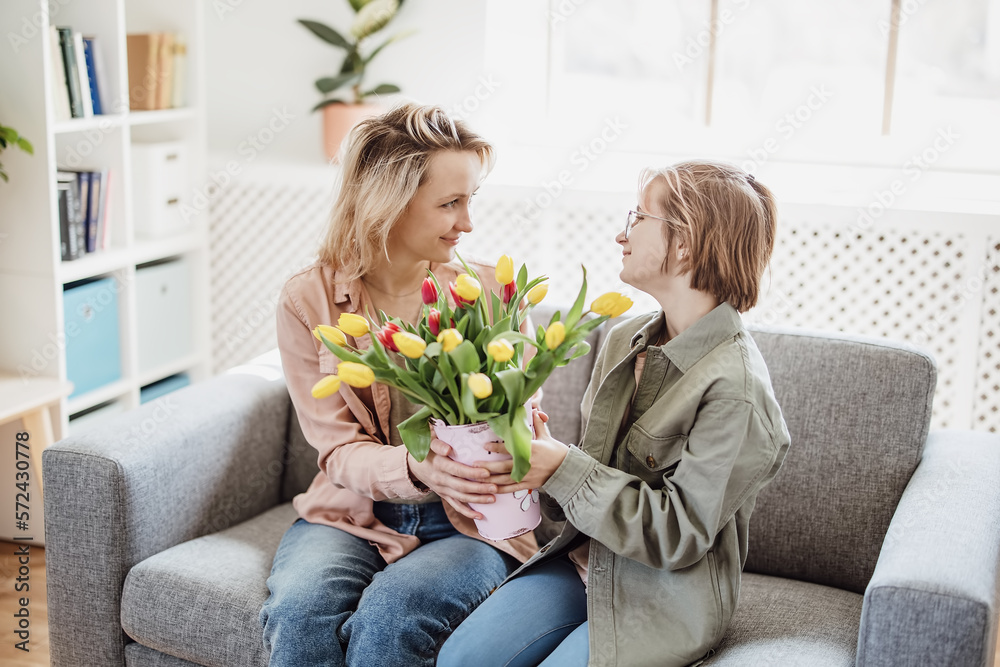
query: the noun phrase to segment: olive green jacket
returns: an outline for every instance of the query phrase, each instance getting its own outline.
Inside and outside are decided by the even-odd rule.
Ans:
[[[733,306],[723,303],[663,346],[652,346],[664,324],[662,311],[633,318],[613,328],[599,354],[582,406],[584,420],[582,445],[570,449],[563,463],[543,486],[545,504],[564,513],[567,522],[560,533],[517,572],[568,551],[589,535],[588,606],[590,665],[665,666],[699,663],[722,638],[738,602],[741,572],[747,556],[749,519],[759,492],[777,473],[789,445],[789,434],[775,398],[766,365]],[[645,348],[646,360],[628,422],[621,424],[635,387],[634,358]]]

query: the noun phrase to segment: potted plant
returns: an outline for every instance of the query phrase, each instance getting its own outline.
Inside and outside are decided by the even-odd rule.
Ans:
[[[31,143],[16,130],[8,126],[0,125],[0,154],[4,150],[11,146],[16,146],[30,155],[33,155],[33,147]],[[0,165],[0,177],[4,182],[8,182],[9,178],[1,163]]]
[[[502,456],[481,448],[487,442],[502,440],[514,463],[511,476],[519,482],[530,468],[531,421],[525,405],[555,369],[590,351],[585,337],[605,320],[622,314],[633,304],[629,298],[611,291],[595,300],[587,312],[583,311],[586,294],[586,271],[576,300],[564,317],[557,311],[548,324],[527,336],[519,331],[529,312],[547,293],[546,277],[529,280],[523,264],[515,279],[512,260],[504,255],[497,264],[496,277],[503,293],[483,293],[478,275],[463,261],[466,271],[444,292],[433,273],[425,280],[422,291],[424,312],[416,327],[380,312],[367,350],[348,345],[347,335],[357,339],[373,331],[371,319],[355,314],[343,314],[336,326],[320,325],[313,332],[341,361],[335,375],[326,376],[313,387],[313,397],[324,398],[338,392],[342,383],[360,389],[378,381],[395,387],[421,410],[397,426],[405,446],[419,462],[429,453],[432,421],[435,436],[452,445],[455,459],[467,464]],[[538,504],[522,494],[499,494],[494,504],[473,506],[487,518],[476,521],[480,534],[489,539],[507,539],[533,529],[539,522]],[[535,355],[525,364],[525,350],[533,346]]]
[[[299,19],[300,23],[323,41],[346,52],[338,74],[317,79],[314,86],[325,96],[312,110],[322,110],[324,114],[324,147],[328,159],[335,159],[343,139],[352,127],[363,118],[381,113],[381,106],[365,102],[369,97],[399,92],[400,88],[394,84],[384,83],[368,88],[364,80],[367,67],[386,46],[412,33],[398,33],[387,38],[364,56],[363,51],[370,37],[382,31],[398,13],[403,0],[347,0],[356,15],[347,36],[326,24],[311,20]]]

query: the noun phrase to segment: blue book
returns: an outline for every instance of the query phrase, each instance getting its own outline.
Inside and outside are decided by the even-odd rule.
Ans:
[[[94,115],[103,113],[100,93],[98,85],[97,70],[95,66],[94,47],[94,38],[90,37],[84,37],[83,42],[87,73],[89,80],[93,111]]]

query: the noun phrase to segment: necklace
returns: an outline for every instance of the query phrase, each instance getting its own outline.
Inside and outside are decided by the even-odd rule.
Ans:
[[[371,283],[362,276],[361,280],[369,289],[373,289],[378,292],[384,295],[395,298],[402,298],[413,295],[415,293],[420,290],[422,285],[413,290],[405,293],[398,294],[386,291]]]
[[[362,282],[366,287],[393,299],[402,299],[413,295],[421,289],[420,286],[415,290],[402,294],[395,294],[383,291],[377,287],[370,284],[362,278]],[[413,316],[409,318],[400,318],[412,324],[416,322],[422,313],[423,307],[423,303],[421,299]],[[385,311],[376,300],[369,295],[372,304],[376,311]],[[387,316],[394,317],[391,313],[386,313]]]

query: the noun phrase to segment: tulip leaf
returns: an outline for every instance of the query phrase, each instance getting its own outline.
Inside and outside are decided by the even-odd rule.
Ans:
[[[510,417],[506,414],[502,414],[487,420],[488,424],[493,431],[504,443],[509,453],[513,454],[512,446],[511,427]]]
[[[336,30],[322,23],[315,21],[303,19],[299,19],[299,23],[301,24],[322,40],[332,45],[349,51],[354,48],[351,43],[347,40]]]
[[[516,280],[516,286],[519,293],[524,289],[527,281],[527,269],[526,264],[522,264],[518,273]]]
[[[539,343],[527,336],[517,331],[505,331],[498,334],[494,339],[503,339],[513,342],[530,344],[535,347],[539,347]]]
[[[532,433],[526,422],[527,418],[527,412],[522,404],[517,406],[512,413],[511,434],[511,441],[507,446],[513,457],[514,463],[510,476],[514,481],[519,482],[524,478],[530,468]]]
[[[585,341],[583,341],[571,349],[571,354],[564,364],[583,356],[590,352],[591,348],[590,344]]]
[[[476,347],[469,340],[465,340],[448,354],[455,363],[456,368],[462,373],[473,373],[479,370],[481,363]]]
[[[580,289],[576,300],[567,315],[564,323],[567,329],[571,329],[579,320],[583,311],[583,307],[586,297],[587,287],[586,268],[581,265],[583,272],[583,277]]]
[[[432,410],[424,406],[410,417],[397,425],[399,433],[406,448],[418,462],[424,461],[430,449],[431,434],[428,420],[432,415]]]
[[[492,321],[496,322],[500,320],[502,304],[501,297],[494,292],[490,290]],[[501,286],[501,291],[503,291],[505,287]]]
[[[525,386],[525,376],[523,371],[517,367],[496,372],[496,376],[504,390],[510,406],[522,405],[523,401]]]
[[[357,353],[343,347],[335,345],[327,345],[328,349],[336,356],[343,361],[359,362],[363,363],[362,359],[363,357]]]
[[[442,353],[442,348],[441,344],[435,341],[436,342],[429,343],[427,347],[424,352],[424,356],[428,357],[432,359],[437,357]]]

